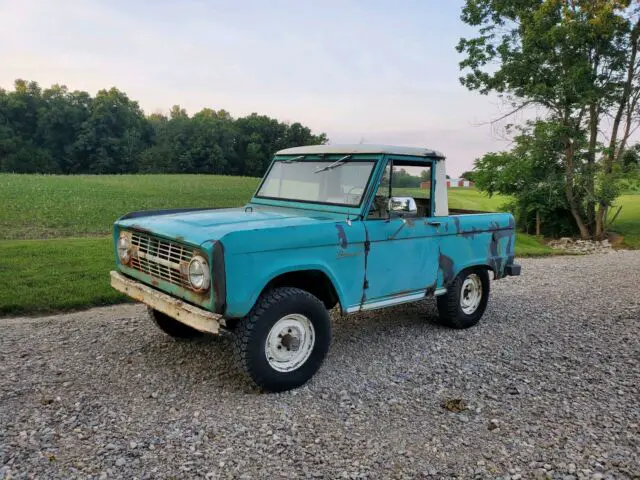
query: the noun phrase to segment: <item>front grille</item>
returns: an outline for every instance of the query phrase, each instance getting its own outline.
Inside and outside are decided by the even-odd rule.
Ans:
[[[194,254],[193,250],[180,244],[161,239],[133,231],[131,241],[135,252],[131,259],[130,266],[135,269],[167,282],[186,288],[191,288],[186,276],[186,272],[187,266]]]

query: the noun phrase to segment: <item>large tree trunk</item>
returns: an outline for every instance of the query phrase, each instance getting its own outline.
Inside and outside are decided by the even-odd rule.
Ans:
[[[574,167],[574,146],[571,139],[567,138],[565,145],[565,195],[570,208],[571,213],[574,218],[582,239],[590,239],[590,233],[582,218],[576,202],[573,189]]]
[[[605,158],[605,173],[611,173],[613,164],[621,152],[618,144],[618,133],[624,113],[628,105],[628,101],[633,95],[633,89],[637,66],[636,61],[638,50],[638,40],[640,36],[640,17],[634,26],[631,35],[631,50],[630,57],[628,62],[626,79],[624,85],[622,95],[612,126],[611,137],[609,145],[608,154]]]
[[[596,215],[595,174],[595,167],[599,117],[599,106],[593,101],[589,106],[589,141],[587,155],[587,172],[585,185],[587,192],[586,201],[587,221],[590,229],[593,229],[594,223],[597,223]]]
[[[595,238],[601,241],[605,233],[604,224],[606,216],[607,207],[601,204],[600,203],[597,213],[596,217],[595,232]]]

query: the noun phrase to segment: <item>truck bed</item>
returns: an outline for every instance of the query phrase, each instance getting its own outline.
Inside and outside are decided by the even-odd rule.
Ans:
[[[452,216],[460,215],[473,214],[480,214],[493,213],[493,212],[477,210],[471,210],[463,209],[449,208],[449,215]]]

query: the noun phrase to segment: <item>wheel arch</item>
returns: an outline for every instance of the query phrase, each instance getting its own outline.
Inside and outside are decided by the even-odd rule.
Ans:
[[[342,305],[340,295],[335,282],[328,272],[323,269],[316,267],[291,269],[277,273],[271,276],[262,289],[256,299],[257,300],[262,294],[271,289],[281,287],[294,287],[306,291],[315,296],[322,301],[327,309],[331,309],[337,305]]]
[[[475,269],[482,269],[487,271],[493,273],[495,280],[496,271],[494,266],[488,262],[479,262],[468,262],[459,266],[454,273],[453,278],[457,277],[460,273],[466,270]]]

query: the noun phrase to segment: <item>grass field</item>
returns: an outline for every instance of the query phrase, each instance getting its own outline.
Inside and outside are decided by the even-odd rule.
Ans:
[[[257,187],[258,179],[245,177],[206,176],[192,175],[151,175],[57,176],[0,174],[0,239],[38,239],[56,237],[102,235],[109,233],[114,221],[125,213],[137,210],[164,208],[199,207],[228,207],[241,205],[249,199]]]
[[[109,234],[115,219],[127,212],[144,209],[192,207],[230,207],[244,204],[254,192],[259,180],[255,178],[183,175],[89,176],[53,176],[0,174],[0,314],[13,314],[55,311],[121,302],[126,299],[109,287],[108,272],[113,266],[113,248]],[[624,208],[614,228],[623,234],[629,245],[640,248],[640,195],[624,195],[619,200]],[[475,190],[450,190],[450,206],[454,208],[496,211],[508,200],[503,197],[490,198]],[[518,233],[516,248],[517,256],[547,255],[553,252],[534,237]],[[404,194],[416,194],[410,189],[405,189]]]

